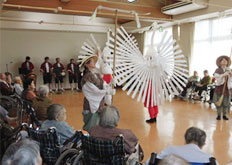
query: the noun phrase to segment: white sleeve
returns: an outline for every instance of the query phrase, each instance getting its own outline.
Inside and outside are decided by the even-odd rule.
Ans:
[[[228,82],[227,83],[228,89],[232,89],[232,77],[230,75],[228,78]]]
[[[226,75],[222,74],[215,73],[214,76],[216,80],[216,86],[219,86],[224,84],[225,80],[225,76]]]
[[[91,113],[95,113],[98,109],[100,105],[100,103],[103,98],[106,94],[106,90],[105,89],[101,90],[99,89],[93,84],[89,82],[86,82],[82,88],[83,93],[86,98],[89,102],[90,108]]]

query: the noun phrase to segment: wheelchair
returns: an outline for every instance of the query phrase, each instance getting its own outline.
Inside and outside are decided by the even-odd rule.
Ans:
[[[47,165],[55,165],[53,164],[60,165],[71,164],[73,163],[75,158],[79,156],[80,158],[80,150],[81,152],[80,145],[80,134],[78,131],[69,139],[63,144],[65,145],[61,145],[59,141],[59,137],[57,133],[56,128],[52,127],[45,131],[41,130],[36,130],[31,127],[28,127],[27,130],[29,137],[34,140],[38,142],[39,142],[40,148],[40,153],[43,160],[43,163]]]
[[[20,141],[22,138],[21,134],[20,133],[23,129],[27,124],[24,123],[20,125],[15,128],[13,128],[6,124],[1,120],[0,121],[0,145],[1,143],[0,148],[0,161],[2,157],[10,144],[12,144],[12,143]]]
[[[82,144],[81,147],[82,151],[80,152],[81,156],[76,157],[74,161],[74,164],[80,163],[78,164],[93,165],[122,165],[126,164],[133,165],[138,165],[143,164],[139,161],[142,161],[139,156],[137,157],[130,158],[126,153],[125,148],[123,136],[119,136],[117,137],[113,140],[99,140],[93,137],[84,135],[82,133],[81,140]]]
[[[158,165],[161,160],[162,159],[158,159],[157,157],[157,153],[153,153],[155,152],[151,153],[151,155],[148,165]],[[193,162],[189,162],[190,165],[216,165],[216,159],[214,157],[210,157],[212,158],[209,158],[209,162],[207,163],[201,163]]]

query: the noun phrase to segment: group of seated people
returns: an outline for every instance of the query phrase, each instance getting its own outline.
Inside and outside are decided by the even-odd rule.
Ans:
[[[7,80],[5,73],[0,73],[1,85],[6,86],[6,91],[0,91],[4,94],[9,95],[13,94],[14,92],[21,93],[21,97],[31,103],[36,112],[36,116],[41,123],[41,127],[40,130],[46,130],[51,127],[55,127],[60,138],[60,144],[65,144],[63,143],[75,134],[75,130],[66,121],[66,110],[64,106],[60,104],[52,104],[52,101],[48,97],[49,89],[47,85],[42,85],[39,87],[36,95],[34,91],[35,87],[33,79],[26,79],[22,88],[22,82],[20,77],[16,77],[14,87],[12,85],[9,76]],[[159,164],[172,160],[171,164],[176,161],[182,161],[188,164],[188,162],[207,163],[212,156],[206,153],[201,150],[205,143],[206,137],[206,133],[202,130],[195,127],[190,127],[185,134],[185,145],[181,146],[172,146],[168,147],[159,153],[157,158],[162,160]],[[122,135],[125,143],[125,150],[127,155],[131,155],[134,153],[138,152],[139,140],[131,130],[117,128],[120,118],[120,114],[117,108],[113,106],[105,106],[100,113],[100,120],[99,125],[93,126],[88,133],[90,136],[100,140],[114,140],[117,136]],[[2,160],[2,164],[7,164],[11,165],[16,164],[26,164],[39,165],[43,163],[40,155],[38,143],[32,140],[26,139],[10,145],[4,155]],[[5,120],[11,121],[5,109],[0,107],[0,112],[1,122]],[[198,87],[202,87],[203,88],[209,77],[208,73],[204,71],[205,76]],[[191,78],[192,82],[197,79]],[[195,72],[195,77],[197,76]],[[147,163],[150,161],[150,158]]]
[[[192,127],[186,130],[185,137],[185,144],[182,146],[170,146],[165,149],[158,154],[157,159],[161,159],[160,164],[169,162],[173,165],[173,161],[181,161],[186,163],[190,162],[203,163],[207,163],[212,157],[211,155],[206,153],[201,150],[204,145],[205,145],[206,135],[205,131],[195,127]],[[90,136],[100,140],[114,140],[117,136],[122,135],[125,143],[125,150],[128,155],[132,155],[134,153],[138,151],[138,146],[139,142],[137,137],[135,135],[131,130],[123,129],[118,128],[117,126],[120,118],[120,114],[117,108],[113,106],[106,106],[101,112],[99,125],[94,126],[89,132]],[[42,164],[38,143],[32,140],[28,139],[12,144],[8,148],[3,157],[2,162],[4,164],[12,165],[15,164],[28,164],[24,162],[29,162],[33,165],[38,165]],[[74,135],[75,131],[66,121],[66,110],[63,105],[59,104],[51,104],[47,109],[47,116],[43,122],[40,129],[42,130],[46,130],[51,127],[55,127],[57,131],[60,140],[60,144],[64,144],[65,141],[70,138]],[[146,164],[149,164],[149,160],[147,160]],[[172,162],[169,161],[172,160]]]
[[[209,75],[208,70],[204,70],[203,72],[204,76],[200,81],[199,78],[197,71],[194,71],[193,76],[192,76],[188,78],[188,82],[184,88],[183,89],[183,90],[180,95],[181,98],[185,99],[187,94],[187,90],[190,88],[191,88],[195,91],[193,91],[194,97],[195,100],[199,100],[202,99],[202,93],[203,91],[207,91],[208,85],[212,84],[213,80]],[[210,98],[212,97],[211,95]]]

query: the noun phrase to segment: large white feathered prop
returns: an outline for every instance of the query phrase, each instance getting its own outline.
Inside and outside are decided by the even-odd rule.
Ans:
[[[178,45],[172,46],[177,42],[171,38],[172,36],[167,37],[167,32],[165,32],[160,43],[156,46],[153,45],[154,32],[151,41],[151,45],[148,52],[145,56],[140,52],[136,39],[132,36],[127,33],[123,27],[117,28],[117,44],[116,51],[117,49],[116,60],[115,81],[119,86],[124,84],[123,90],[128,90],[127,95],[132,94],[132,98],[135,98],[137,94],[137,101],[142,100],[144,103],[146,98],[146,106],[152,105],[158,105],[162,103],[171,96],[180,94],[178,93],[183,90],[182,86],[183,87],[187,81],[188,74],[187,65],[184,55],[182,55]],[[114,45],[114,33],[112,33],[109,41],[107,44],[113,53]],[[112,67],[113,59],[113,55],[108,54],[108,61]]]

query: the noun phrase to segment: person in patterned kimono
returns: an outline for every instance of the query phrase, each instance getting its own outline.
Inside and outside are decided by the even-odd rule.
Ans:
[[[81,64],[80,65],[80,71],[85,73],[82,79],[81,83],[82,87],[82,91],[84,95],[84,99],[83,112],[82,111],[84,123],[83,129],[89,132],[93,126],[98,125],[99,123],[99,116],[103,107],[105,103],[104,98],[107,94],[111,94],[111,95],[115,94],[115,90],[111,89],[105,82],[102,77],[99,70],[97,69],[96,68],[96,63],[98,59],[98,57],[94,55],[87,57],[83,59]]]
[[[232,74],[229,68],[228,67],[230,66],[231,62],[230,58],[227,56],[221,56],[217,58],[216,63],[218,67],[215,72],[214,75],[214,76],[216,80],[216,85],[214,91],[213,102],[215,103],[217,110],[217,120],[221,120],[221,111],[223,111],[223,119],[225,120],[229,120],[229,119],[226,115],[227,110],[230,108],[230,94],[230,90],[232,86],[231,87],[232,78]],[[223,99],[221,105],[218,104],[220,98]],[[224,83],[225,85],[225,89],[223,89],[224,87]],[[222,96],[223,95],[225,96]]]

